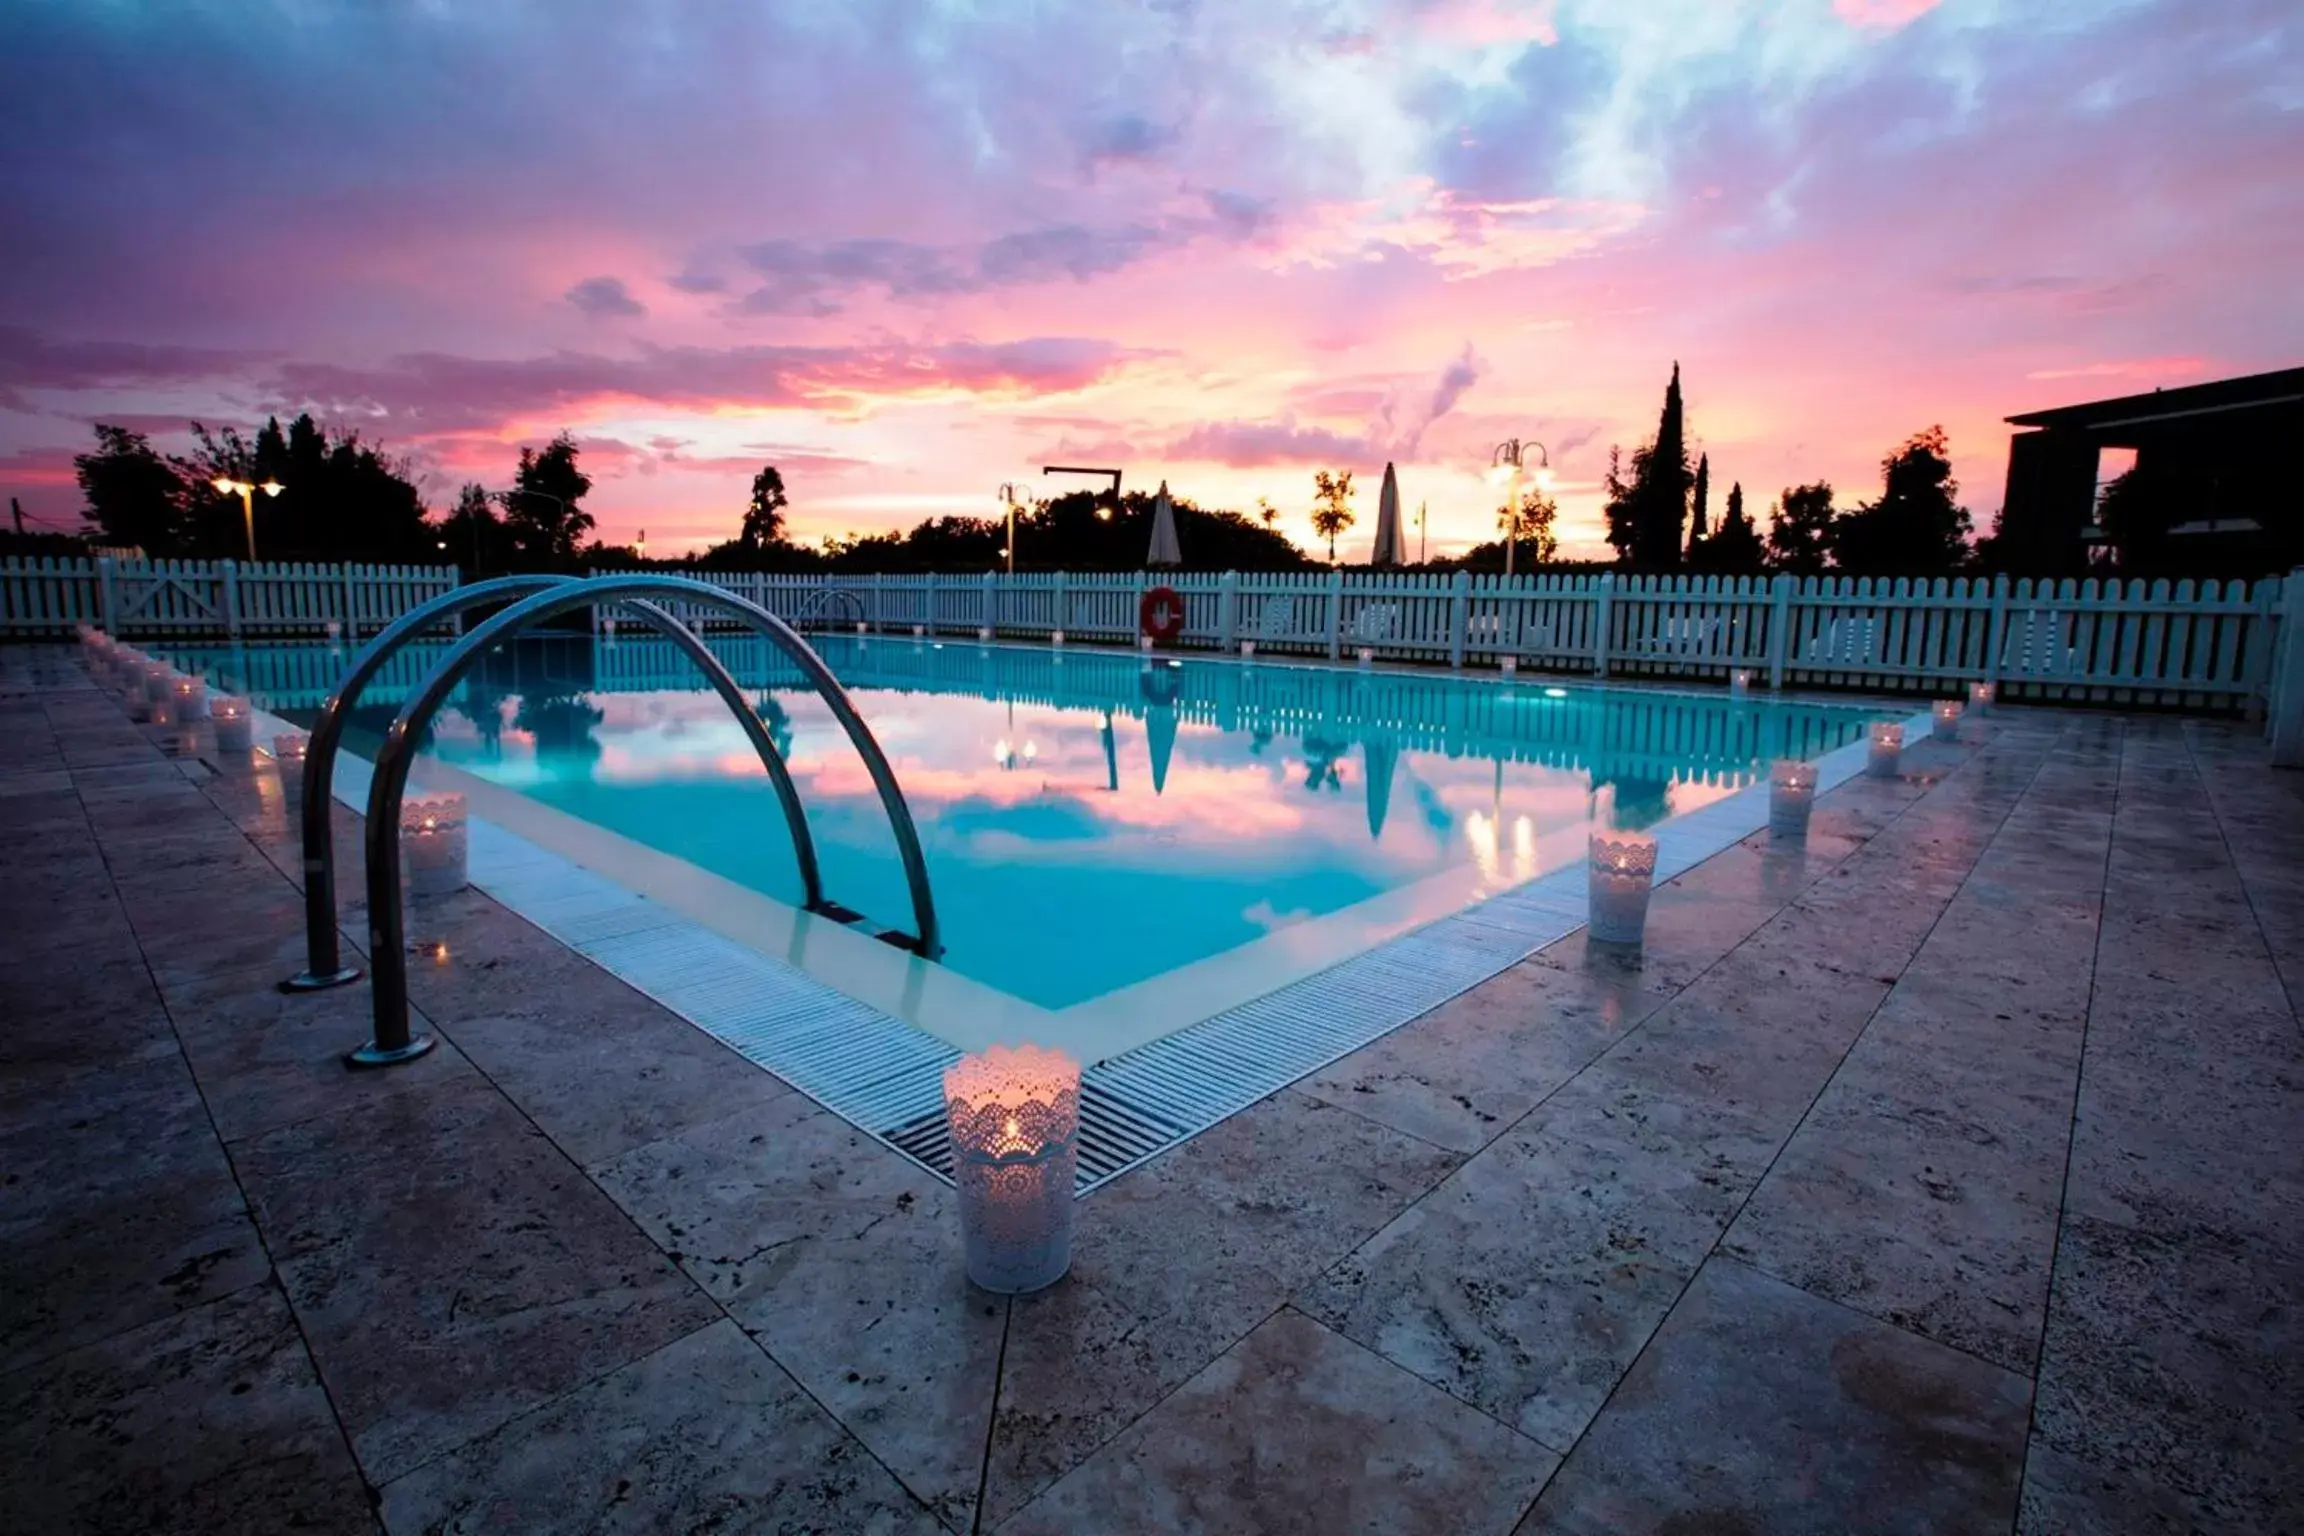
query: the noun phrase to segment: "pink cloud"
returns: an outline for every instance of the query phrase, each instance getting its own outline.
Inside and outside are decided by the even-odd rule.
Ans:
[[[1941,0],[1833,0],[1833,13],[1848,24],[1861,28],[1894,30],[1910,23],[1934,8]]]

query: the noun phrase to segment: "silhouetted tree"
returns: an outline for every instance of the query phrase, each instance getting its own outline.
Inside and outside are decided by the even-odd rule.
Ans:
[[[1620,448],[1612,444],[1603,483],[1607,498],[1604,510],[1607,542],[1613,547],[1620,562],[1631,562],[1637,539],[1637,514],[1636,487],[1643,474],[1647,453],[1645,448],[1635,449],[1629,475],[1625,471]]]
[[[427,523],[423,500],[406,465],[361,440],[355,430],[332,434],[302,413],[283,430],[277,418],[269,418],[250,443],[231,427],[212,431],[197,421],[190,427],[199,446],[191,462],[190,489],[204,547],[213,554],[237,553],[244,538],[239,497],[214,491],[209,483],[218,475],[284,487],[278,496],[257,495],[252,502],[259,558],[266,560],[431,563],[443,558],[438,530]]]
[[[478,483],[467,483],[462,489],[456,506],[439,525],[436,545],[446,545],[440,556],[458,564],[472,580],[488,574],[501,575],[511,569],[515,553],[505,526],[497,514],[487,491]]]
[[[1947,437],[1940,425],[1916,434],[1883,460],[1884,487],[1880,498],[1840,517],[1832,530],[1834,568],[1851,575],[1929,577],[1947,575],[1962,568],[1972,556],[1968,541],[1972,526],[1968,512],[1957,504],[1958,485],[1951,477]]]
[[[1629,564],[1643,571],[1671,571],[1682,565],[1688,501],[1694,478],[1687,457],[1683,400],[1678,366],[1675,362],[1654,441],[1635,454],[1633,480],[1629,488]]]
[[[527,569],[556,569],[574,566],[578,541],[595,526],[593,517],[579,506],[594,482],[578,466],[579,451],[571,435],[563,430],[541,451],[522,448],[513,489],[505,494],[505,526],[520,564]]]
[[[1701,567],[1698,552],[1708,533],[1709,466],[1707,453],[1699,456],[1695,475],[1691,509],[1687,559],[1690,567]]]
[[[1732,484],[1723,518],[1718,528],[1691,550],[1691,567],[1709,574],[1735,576],[1759,574],[1766,566],[1765,549],[1746,512],[1740,482]]]
[[[1773,513],[1767,540],[1769,557],[1778,568],[1796,575],[1822,574],[1830,557],[1836,513],[1833,504],[1833,488],[1827,481],[1785,488]]]
[[[750,500],[743,520],[740,541],[748,550],[757,551],[784,541],[784,510],[788,504],[788,497],[779,471],[772,464],[764,467],[752,480]]]
[[[1350,506],[1353,490],[1351,470],[1335,476],[1325,469],[1315,474],[1316,496],[1311,521],[1316,532],[1327,540],[1330,565],[1336,564],[1336,541],[1339,535],[1353,525],[1355,518]]]
[[[155,558],[181,554],[187,539],[187,489],[178,465],[156,452],[145,435],[125,428],[98,423],[95,427],[96,450],[74,457],[75,475],[86,504],[83,516],[96,527],[101,544],[139,548]]]
[[[1497,525],[1503,538],[1520,540],[1529,547],[1529,557],[1533,563],[1548,563],[1556,557],[1558,545],[1554,529],[1558,510],[1555,500],[1540,489],[1531,487],[1523,491],[1517,521],[1509,502],[1497,509]],[[1519,562],[1515,551],[1515,566]]]
[[[2168,530],[2187,518],[2185,488],[2177,477],[2161,469],[2154,460],[2140,457],[2136,464],[2104,486],[2098,501],[2097,520],[2114,549],[2117,566],[2124,575],[2150,574],[2166,561]]]

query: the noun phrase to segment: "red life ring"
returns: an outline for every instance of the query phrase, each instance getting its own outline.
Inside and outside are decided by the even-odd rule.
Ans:
[[[1158,644],[1172,643],[1182,632],[1185,624],[1185,607],[1183,599],[1172,587],[1161,585],[1146,590],[1140,598],[1139,611],[1140,632]]]

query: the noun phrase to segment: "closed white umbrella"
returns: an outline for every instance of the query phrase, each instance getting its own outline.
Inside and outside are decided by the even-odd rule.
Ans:
[[[1399,490],[1394,465],[1388,462],[1382,480],[1378,514],[1370,563],[1375,566],[1397,566],[1403,561],[1403,544]]]
[[[1147,560],[1147,566],[1181,566],[1182,558],[1169,491],[1163,479],[1156,496],[1153,511],[1153,521]]]

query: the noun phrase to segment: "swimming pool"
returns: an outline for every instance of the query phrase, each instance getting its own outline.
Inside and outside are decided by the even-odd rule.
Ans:
[[[837,636],[815,640],[894,764],[924,841],[951,971],[1046,1011],[1124,1000],[1196,970],[1245,982],[1289,977],[1580,859],[1591,825],[1653,826],[1757,781],[1775,756],[1810,758],[1857,740],[1876,712],[1858,706],[1518,681],[918,640]],[[786,904],[799,898],[791,847],[766,776],[738,724],[669,643],[651,638],[530,636],[494,655],[441,712],[429,751],[434,759]],[[787,752],[816,839],[828,896],[889,926],[909,928],[909,907],[887,822],[860,761],[791,666],[751,637],[714,641]],[[279,714],[309,716],[333,664],[304,647],[182,653]],[[401,689],[375,683],[357,723],[380,728]]]

